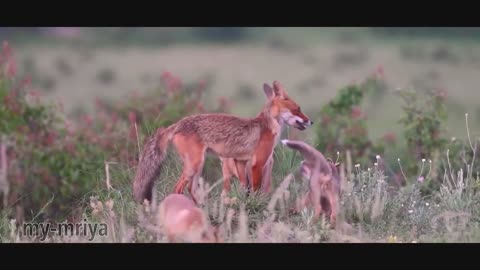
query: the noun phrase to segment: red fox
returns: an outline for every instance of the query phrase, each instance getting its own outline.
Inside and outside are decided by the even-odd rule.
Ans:
[[[189,198],[182,194],[170,194],[160,203],[158,217],[164,233],[167,235],[169,242],[183,241],[205,243],[215,243],[220,242],[218,231],[218,228],[211,225],[205,213]]]
[[[317,219],[323,211],[327,215],[328,215],[331,227],[335,227],[337,212],[338,195],[340,197],[340,176],[336,164],[326,159],[323,154],[308,144],[301,141],[286,140],[282,140],[282,144],[287,146],[300,152],[304,159],[301,163],[300,170],[304,178],[309,180],[309,190],[305,196],[302,199],[299,206],[301,208],[311,205],[314,209],[314,218]]]
[[[272,87],[265,83],[263,89],[267,99],[262,111],[254,118],[244,118],[222,113],[200,114],[186,117],[164,129],[157,129],[155,133],[147,142],[140,158],[133,184],[133,195],[136,202],[151,201],[154,181],[160,173],[161,164],[166,155],[168,145],[171,140],[183,163],[183,171],[174,188],[174,193],[183,193],[186,186],[189,185],[190,194],[192,194],[192,184],[202,174],[205,152],[210,152],[222,158],[230,158],[234,159],[240,182],[243,186],[247,186],[246,175],[252,175],[252,187],[254,191],[258,190],[263,176],[263,170],[266,163],[272,155],[274,147],[278,140],[282,127],[286,124],[303,131],[314,123],[301,111],[300,106],[292,99],[288,95],[282,85],[275,80]],[[255,161],[249,169],[246,165],[255,155]]]

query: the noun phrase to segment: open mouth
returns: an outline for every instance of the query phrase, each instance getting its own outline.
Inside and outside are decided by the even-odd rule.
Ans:
[[[302,123],[298,121],[296,121],[296,123],[295,127],[300,130],[305,130],[306,128],[306,126]]]

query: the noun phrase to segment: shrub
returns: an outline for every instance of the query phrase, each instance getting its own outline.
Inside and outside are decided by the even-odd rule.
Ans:
[[[339,90],[337,96],[321,109],[320,123],[317,127],[316,148],[323,152],[327,156],[334,158],[337,152],[341,152],[350,151],[356,163],[366,164],[370,160],[374,159],[378,154],[382,154],[384,150],[384,145],[382,141],[374,143],[369,137],[366,122],[366,116],[363,112],[361,106],[366,95],[371,94],[375,94],[382,91],[382,81],[373,77],[360,84],[352,84]]]
[[[8,197],[8,204],[2,207],[17,207],[17,222],[22,222],[22,212],[27,210],[25,219],[39,218],[56,220],[72,218],[79,213],[85,202],[84,197],[93,190],[105,188],[105,162],[117,162],[135,167],[140,145],[141,136],[145,139],[155,129],[172,123],[185,115],[207,111],[201,101],[206,86],[205,82],[184,87],[179,79],[168,73],[162,75],[166,86],[144,96],[139,95],[121,100],[114,105],[98,100],[94,115],[85,115],[72,119],[62,114],[58,107],[51,105],[40,105],[40,94],[35,91],[29,91],[29,80],[17,80],[14,55],[8,44],[4,43],[0,61],[0,133],[5,136],[1,143],[8,144],[7,154],[8,192],[2,193]],[[227,111],[230,104],[225,98],[218,100],[218,106],[211,111]],[[141,108],[136,111],[132,108]]]

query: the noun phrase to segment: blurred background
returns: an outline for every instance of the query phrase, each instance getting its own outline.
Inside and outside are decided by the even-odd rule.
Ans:
[[[36,216],[47,208],[45,217],[66,216],[80,216],[92,192],[105,196],[106,161],[115,162],[112,172],[113,186],[129,192],[141,147],[150,134],[158,127],[164,127],[187,115],[204,112],[227,112],[246,117],[256,116],[265,101],[262,84],[278,81],[316,124],[300,134],[287,129],[289,138],[296,137],[313,144],[328,157],[335,158],[336,153],[350,151],[353,162],[365,168],[383,156],[378,165],[398,187],[408,182],[403,173],[415,177],[422,175],[425,164],[431,164],[424,187],[427,192],[437,190],[447,167],[470,169],[465,160],[474,160],[467,136],[465,113],[469,114],[470,136],[476,139],[480,134],[480,40],[480,28],[224,28],[103,28],[51,27],[13,28],[0,28],[1,49],[0,61],[0,133],[6,134],[2,157],[7,155],[8,175],[0,173],[0,189],[3,193],[4,208],[11,212],[15,208],[16,221],[23,220],[23,215]],[[280,149],[274,171],[274,179],[283,179],[296,163]],[[158,187],[165,191],[170,191],[180,172],[179,163],[172,159],[165,177],[167,184]],[[211,158],[205,167],[205,179],[220,179],[221,172],[217,159]],[[44,102],[56,104],[69,116],[58,121],[56,111],[34,103],[39,94]],[[444,160],[448,148],[450,161]],[[403,169],[399,167],[398,159],[402,159]],[[478,165],[471,171],[480,172]]]
[[[374,74],[381,74],[387,83],[386,92],[390,93],[401,88],[413,88],[420,92],[439,88],[448,92],[449,135],[463,137],[465,130],[464,114],[468,111],[475,119],[480,117],[479,95],[480,75],[480,27],[464,28],[249,28],[239,27],[205,28],[172,27],[160,28],[103,28],[49,27],[16,28],[6,27],[0,29],[0,39],[9,41],[16,53],[18,73],[30,75],[34,86],[46,96],[62,101],[66,111],[72,113],[86,112],[93,108],[95,98],[127,98],[133,92],[149,91],[157,85],[162,74],[167,71],[185,81],[206,80],[210,83],[207,99],[215,100],[222,96],[232,101],[232,112],[244,116],[255,116],[264,101],[262,86],[264,82],[280,81],[302,106],[306,113],[318,114],[319,108],[333,98],[341,88],[353,82],[359,82]],[[399,131],[398,116],[401,112],[401,103],[398,97],[387,94],[367,110],[370,137],[378,137],[389,131]],[[478,125],[472,125],[472,132],[478,133]]]

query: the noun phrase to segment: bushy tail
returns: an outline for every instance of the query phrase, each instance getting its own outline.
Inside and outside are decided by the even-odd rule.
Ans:
[[[172,125],[165,129],[158,129],[154,135],[150,138],[144,146],[143,154],[141,154],[137,168],[136,175],[133,184],[133,192],[134,200],[139,203],[142,203],[146,198],[150,203],[152,199],[153,185],[155,180],[159,175],[161,171],[161,164],[166,156],[168,144],[172,136],[175,125]]]

